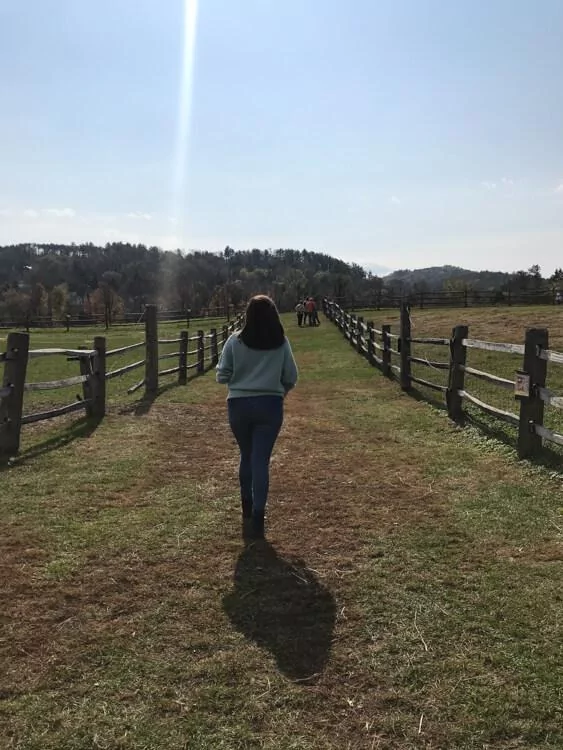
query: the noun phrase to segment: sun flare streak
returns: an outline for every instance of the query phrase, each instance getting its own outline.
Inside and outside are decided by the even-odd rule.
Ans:
[[[177,233],[180,240],[184,243],[186,230],[186,200],[188,173],[188,163],[190,132],[192,117],[195,48],[198,10],[198,0],[184,0],[182,70],[180,88],[178,100],[178,111],[176,141],[174,156],[173,215],[177,222]]]

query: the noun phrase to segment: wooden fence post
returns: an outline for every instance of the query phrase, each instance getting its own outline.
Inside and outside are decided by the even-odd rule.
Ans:
[[[93,371],[90,382],[91,384],[90,391],[92,402],[92,416],[97,419],[101,419],[105,416],[106,406],[106,337],[99,336],[94,338],[94,348],[95,352],[93,366]]]
[[[93,357],[91,354],[86,356],[79,356],[79,360],[80,374],[87,379],[82,383],[82,391],[83,399],[86,403],[85,413],[88,418],[93,417],[92,394]],[[79,349],[88,349],[84,346],[80,346]]]
[[[356,319],[357,344],[356,346],[357,352],[361,355],[365,354],[362,349],[362,334],[363,328],[362,330],[363,317],[359,316]]]
[[[197,335],[198,336],[197,343],[197,374],[203,374],[205,367],[205,357],[204,330],[198,330]]]
[[[211,342],[210,340],[211,345],[210,349],[211,355],[211,365],[216,366],[218,362],[218,349],[217,334],[217,330],[214,328],[210,330],[211,338]]]
[[[224,346],[229,336],[228,326],[224,325],[223,324],[222,331],[222,342],[223,346]]]
[[[186,385],[187,383],[188,348],[189,340],[189,335],[187,330],[182,330],[180,333],[180,343],[179,362],[178,385]]]
[[[349,323],[350,323],[349,328],[349,342],[352,347],[355,347],[353,340],[354,334],[357,330],[356,315],[351,313]]]
[[[542,449],[542,438],[534,432],[534,424],[543,425],[544,403],[539,394],[539,388],[545,387],[547,371],[547,361],[542,359],[538,356],[541,350],[549,348],[548,329],[528,329],[526,332],[523,371],[530,376],[530,397],[520,399],[520,416],[518,440],[518,452],[519,458],[527,458],[538,454]]]
[[[9,333],[7,340],[2,390],[9,389],[9,394],[0,399],[0,455],[13,455],[18,452],[20,444],[21,422],[23,410],[23,399],[29,348],[29,335],[25,333]]]
[[[145,310],[145,395],[154,395],[158,390],[158,335],[157,312],[156,305],[146,305]]]
[[[459,391],[464,391],[464,382],[465,376],[464,367],[466,363],[467,350],[462,341],[467,338],[469,330],[467,326],[461,325],[455,327],[452,332],[452,337],[450,341],[450,365],[448,389],[446,393],[446,399],[449,417],[454,421],[460,423],[463,419],[462,396],[459,395]]]
[[[382,372],[385,377],[390,377],[392,372],[391,367],[391,347],[389,335],[392,327],[388,324],[384,324],[382,327]]]
[[[370,365],[375,365],[374,356],[375,352],[374,343],[374,333],[373,331],[374,325],[373,321],[368,321],[367,324],[366,338],[367,342],[367,360]]]
[[[401,307],[400,328],[400,383],[402,390],[409,390],[411,387],[411,364],[410,360],[411,352],[411,345],[410,341],[411,335],[411,324],[409,306],[404,302]]]

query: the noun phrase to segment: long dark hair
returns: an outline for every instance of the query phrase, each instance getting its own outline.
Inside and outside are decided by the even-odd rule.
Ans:
[[[249,348],[261,350],[269,350],[276,349],[282,346],[285,340],[285,333],[275,304],[272,299],[265,295],[256,295],[250,299],[246,311],[244,325],[239,335],[240,340]]]

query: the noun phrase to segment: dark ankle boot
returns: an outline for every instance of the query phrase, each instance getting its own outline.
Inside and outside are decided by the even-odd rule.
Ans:
[[[251,517],[242,517],[242,538],[246,541],[254,539],[253,526],[253,521]]]
[[[253,534],[252,527],[252,500],[246,500],[243,498],[241,498],[242,518],[242,535],[243,539],[247,540],[252,538]]]
[[[264,539],[264,512],[252,511],[252,535],[254,539]]]

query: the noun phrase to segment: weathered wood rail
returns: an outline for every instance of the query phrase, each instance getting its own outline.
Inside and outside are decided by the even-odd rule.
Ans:
[[[156,305],[146,307],[145,320],[145,337],[143,341],[110,350],[106,350],[106,338],[102,336],[95,337],[92,349],[49,348],[29,350],[29,333],[9,333],[5,352],[0,352],[0,361],[4,366],[3,380],[0,389],[0,455],[15,455],[19,449],[22,426],[74,412],[85,412],[87,417],[100,420],[106,413],[106,382],[141,368],[145,370],[143,378],[128,389],[128,395],[145,386],[145,396],[153,396],[158,390],[160,378],[177,375],[179,385],[186,385],[190,369],[197,374],[205,373],[206,365],[212,367],[217,364],[221,350],[230,335],[241,326],[242,315],[222,327],[220,334],[215,327],[207,333],[201,330],[190,337],[187,330],[181,331],[179,337],[171,339],[158,337],[158,322]],[[49,381],[26,382],[28,359],[47,356],[64,356],[67,360],[79,362],[80,375]],[[23,414],[25,392],[48,391],[82,385],[82,394],[72,403],[29,414]],[[107,360],[143,348],[145,349],[143,359],[108,370]],[[159,353],[159,346],[178,344],[178,351]],[[159,370],[159,361],[177,360],[178,365]],[[196,360],[188,363],[191,356]]]
[[[518,454],[520,458],[532,457],[542,450],[544,441],[563,446],[563,434],[544,427],[544,404],[563,410],[563,397],[546,388],[547,362],[563,365],[563,354],[548,349],[549,335],[547,329],[527,329],[524,344],[485,341],[470,338],[467,325],[454,327],[450,338],[430,337],[412,337],[410,312],[407,304],[401,307],[400,334],[391,333],[391,325],[384,325],[378,330],[371,321],[364,321],[363,317],[347,312],[331,300],[323,300],[323,310],[327,318],[335,324],[357,352],[366,357],[371,364],[380,368],[385,377],[397,377],[403,390],[408,391],[416,384],[443,394],[450,418],[460,424],[465,418],[464,401],[481,411],[518,429]],[[514,381],[467,365],[467,349],[523,356],[522,369],[515,372]],[[519,403],[519,414],[504,410],[483,401],[466,389],[466,376],[484,381],[489,384],[514,393],[515,400]],[[447,386],[413,375],[412,364],[449,372]],[[447,354],[440,362],[411,354],[411,347],[417,344],[422,344],[443,347]],[[400,365],[392,363],[392,357],[399,358]]]

